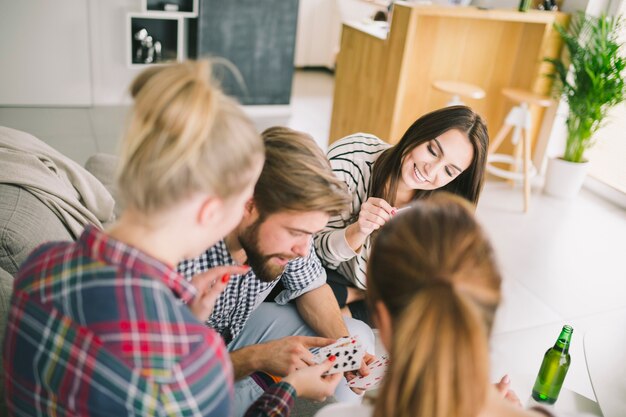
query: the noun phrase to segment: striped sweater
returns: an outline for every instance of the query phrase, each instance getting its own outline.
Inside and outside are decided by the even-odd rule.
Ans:
[[[336,176],[346,183],[352,196],[352,200],[349,211],[340,215],[331,217],[325,229],[315,236],[315,247],[318,255],[327,268],[335,269],[345,277],[354,285],[361,289],[366,289],[366,267],[370,252],[371,240],[369,235],[357,254],[349,245],[345,238],[345,229],[357,219],[362,203],[366,201],[369,195],[373,164],[384,150],[392,146],[373,135],[358,133],[342,139],[332,144],[327,153],[332,169]]]

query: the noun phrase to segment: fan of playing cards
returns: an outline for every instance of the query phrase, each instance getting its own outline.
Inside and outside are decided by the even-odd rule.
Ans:
[[[349,381],[348,386],[352,388],[364,389],[366,391],[374,389],[378,387],[382,381],[386,372],[389,363],[388,354],[384,354],[368,365],[370,372],[368,376],[359,376]]]
[[[356,336],[339,338],[335,343],[313,351],[314,355],[314,362],[318,364],[330,357],[334,355],[336,358],[336,362],[330,370],[326,373],[327,375],[357,370],[360,368],[365,352],[364,348]],[[368,390],[376,388],[381,383],[389,361],[387,355],[383,355],[375,361],[368,365],[371,373],[367,376],[359,376],[351,380],[348,384],[349,387]]]
[[[321,348],[317,351],[313,351],[314,355],[314,362],[318,364],[321,363],[331,356],[336,356],[336,362],[330,370],[326,374],[328,375],[338,373],[342,373],[359,369],[366,351],[356,336],[339,338],[335,343],[329,345]]]

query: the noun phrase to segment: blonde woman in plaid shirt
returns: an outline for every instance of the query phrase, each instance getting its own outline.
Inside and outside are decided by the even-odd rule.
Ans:
[[[212,84],[208,62],[189,62],[165,67],[153,67],[141,73],[130,87],[135,104],[124,141],[118,172],[118,187],[125,209],[117,222],[107,232],[88,225],[77,242],[55,242],[42,245],[32,253],[16,277],[4,348],[5,385],[10,415],[116,416],[231,416],[233,411],[233,370],[221,336],[198,321],[208,316],[231,274],[246,273],[247,267],[227,266],[212,269],[188,282],[174,269],[183,258],[197,255],[237,226],[263,165],[263,144],[251,123],[236,104]],[[332,393],[341,376],[321,377],[333,362],[329,361],[293,373],[267,391],[248,411],[247,416],[287,416],[296,393],[319,401]]]

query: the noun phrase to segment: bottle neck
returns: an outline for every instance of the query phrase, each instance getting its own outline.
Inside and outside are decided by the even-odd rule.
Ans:
[[[569,349],[573,330],[570,326],[564,326],[554,346],[554,349],[567,353]]]

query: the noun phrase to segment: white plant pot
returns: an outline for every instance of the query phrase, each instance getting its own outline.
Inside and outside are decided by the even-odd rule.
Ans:
[[[585,162],[577,163],[566,161],[560,158],[553,158],[548,161],[548,164],[545,178],[544,193],[562,199],[572,199],[579,193],[586,175],[589,163]]]

